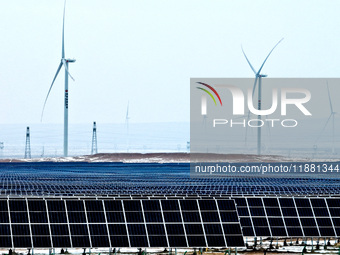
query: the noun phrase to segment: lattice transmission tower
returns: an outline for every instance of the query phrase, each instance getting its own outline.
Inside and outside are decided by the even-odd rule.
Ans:
[[[97,142],[97,135],[96,122],[93,122],[93,128],[92,143],[92,147],[91,152],[92,156],[93,154],[97,154],[98,153]]]
[[[27,127],[26,134],[26,138],[25,153],[25,159],[31,158],[31,154],[30,139],[30,131],[29,127]]]

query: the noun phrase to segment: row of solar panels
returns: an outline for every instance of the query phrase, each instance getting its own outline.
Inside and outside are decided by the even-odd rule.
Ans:
[[[242,236],[285,237],[335,237],[340,236],[340,199],[330,197],[326,198],[250,197],[236,197],[232,199],[177,199],[173,197],[169,199],[135,199],[107,199],[103,198],[95,200],[88,198],[71,199],[67,198],[51,199],[47,198],[5,199],[0,200],[0,247],[171,247],[211,247],[244,246]]]
[[[340,236],[340,199],[336,198],[295,198],[259,197],[253,198],[235,198],[238,213],[244,236],[261,236],[284,237],[336,237]]]
[[[88,196],[126,194],[173,194],[184,195],[188,194],[215,195],[223,194],[228,195],[290,195],[294,196],[301,195],[319,195],[340,194],[340,182],[334,178],[295,178],[269,177],[231,176],[227,178],[190,178],[189,164],[127,164],[107,163],[103,164],[97,163],[53,163],[7,164],[1,163],[0,168],[0,195],[8,196],[47,196],[52,195],[65,196],[84,195]]]
[[[234,201],[229,199],[200,199],[142,200],[84,199],[29,199],[14,199],[0,200],[0,247],[5,248],[31,247],[40,248],[57,247],[61,248],[72,247],[76,248],[93,247],[235,247],[244,246],[242,233]]]

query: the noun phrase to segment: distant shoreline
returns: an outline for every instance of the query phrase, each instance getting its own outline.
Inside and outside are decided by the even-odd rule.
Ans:
[[[237,163],[248,162],[246,163],[255,162],[306,162],[315,161],[313,162],[322,161],[337,161],[330,159],[319,159],[301,158],[287,157],[272,155],[265,155],[241,154],[211,154],[203,153],[199,154],[181,153],[99,153],[94,155],[89,155],[69,157],[50,157],[26,159],[0,159],[0,162],[112,162],[135,163],[190,163],[190,159],[199,162],[222,162]]]

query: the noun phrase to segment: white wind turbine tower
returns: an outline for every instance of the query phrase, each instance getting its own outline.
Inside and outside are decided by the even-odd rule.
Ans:
[[[261,85],[262,77],[267,77],[267,75],[261,74],[261,71],[265,63],[269,57],[272,52],[276,47],[283,39],[283,37],[272,49],[267,56],[263,62],[261,66],[257,72],[251,64],[244,51],[242,45],[242,51],[250,67],[253,71],[255,75],[255,81],[253,87],[252,93],[252,97],[254,97],[254,93],[256,88],[257,82],[257,80],[259,84],[258,89],[258,110],[261,110],[261,106],[262,94],[261,95],[262,89]],[[261,127],[258,127],[257,132],[257,154],[260,155],[261,153]],[[247,145],[247,126],[249,125],[246,125],[246,133],[245,142]],[[250,114],[250,111],[248,111],[247,122],[248,122]],[[261,115],[258,115],[258,119],[260,123],[261,120]]]
[[[129,131],[129,118],[130,120],[129,113],[129,100],[128,102],[126,114],[125,122],[127,130],[127,134]]]
[[[68,70],[68,63],[72,63],[76,61],[75,59],[68,59],[65,57],[64,38],[64,34],[65,14],[66,0],[65,0],[64,5],[63,19],[62,36],[62,54],[61,61],[59,65],[56,73],[53,80],[46,97],[43,108],[41,116],[41,122],[42,120],[44,111],[46,103],[54,83],[63,65],[65,69],[65,82],[64,101],[64,156],[68,156],[68,91],[69,93],[68,84],[68,77],[69,75],[73,81],[74,79],[71,75]]]
[[[127,153],[129,150],[129,118],[130,120],[129,113],[129,100],[128,102],[126,114],[125,123],[127,131]]]
[[[334,112],[331,99],[330,92],[328,84],[328,80],[327,83],[327,88],[329,101],[330,107],[330,114],[322,130],[315,143],[316,145],[322,134],[326,128],[331,118],[332,120],[332,154],[336,153],[335,152],[334,144],[335,140],[335,131],[334,133],[335,124],[334,119],[336,112]]]

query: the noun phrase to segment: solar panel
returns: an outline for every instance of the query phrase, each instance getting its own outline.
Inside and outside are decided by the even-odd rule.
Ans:
[[[64,247],[107,247],[123,245],[129,247],[169,247],[181,244],[185,247],[213,246],[224,247],[230,242],[239,243],[242,236],[283,237],[296,236],[307,237],[337,236],[340,228],[340,217],[331,217],[340,209],[337,198],[308,198],[244,197],[235,199],[238,203],[237,207],[232,199],[174,199],[170,200],[158,199],[150,200],[138,199],[134,200],[80,199],[45,200],[24,200],[16,199],[9,203],[10,207],[10,213],[4,209],[0,214],[1,223],[0,236],[8,236],[9,233],[13,235],[13,241],[19,246],[30,242],[27,237],[32,237],[34,247],[40,247],[43,242],[48,243],[48,237],[53,246],[65,243]],[[23,241],[17,238],[23,236]],[[9,240],[4,240],[5,244]]]
[[[5,247],[24,247],[28,248],[69,247],[81,248],[86,247],[210,247],[244,246],[242,240],[242,233],[235,205],[233,200],[223,199],[216,200],[212,199],[207,200],[197,199],[178,199],[168,200],[160,199],[150,200],[138,199],[134,200],[82,199],[83,198],[73,199],[64,198],[59,200],[37,199],[12,199],[2,201],[3,206],[9,204],[10,212],[2,207],[2,221],[0,225],[0,242]]]
[[[266,198],[257,197],[256,199],[252,198],[248,198],[234,199],[242,205],[237,207],[240,217],[240,221],[244,236],[261,236],[266,237],[270,236],[275,237],[287,237],[291,236],[298,237],[321,237],[325,236],[329,237],[338,235],[336,224],[340,223],[339,218],[334,217],[330,217],[332,209],[336,209],[340,205],[335,202],[339,199],[333,198],[284,198]],[[265,214],[264,215],[262,209],[259,199],[263,200]],[[252,217],[249,217],[248,210],[251,212]],[[336,210],[332,213],[336,216]],[[328,207],[329,204],[335,207]],[[338,213],[336,217],[340,217]],[[251,204],[248,206],[244,205]]]

